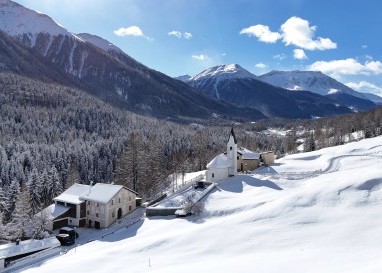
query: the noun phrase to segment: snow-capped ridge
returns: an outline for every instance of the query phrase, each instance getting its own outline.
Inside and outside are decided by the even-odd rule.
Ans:
[[[70,36],[78,40],[83,41],[80,37],[70,32],[60,25],[47,15],[29,9],[15,2],[7,0],[0,0],[0,29],[7,33],[8,35],[22,39],[25,34],[30,38],[30,45],[32,48],[35,44],[37,35],[41,33],[47,33],[53,36],[60,36],[58,35]]]
[[[204,79],[213,78],[217,78],[221,80],[228,79],[233,79],[238,78],[236,79],[251,78],[256,78],[258,77],[243,68],[240,65],[236,64],[223,64],[225,65],[220,65],[209,68],[194,76],[189,80],[192,81],[196,81]]]
[[[103,50],[107,52],[112,51],[114,51],[120,53],[124,53],[121,49],[113,44],[107,40],[99,36],[87,33],[78,33],[80,34],[76,34],[84,40]]]

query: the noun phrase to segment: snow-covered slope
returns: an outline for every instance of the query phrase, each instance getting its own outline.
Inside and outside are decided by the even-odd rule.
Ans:
[[[208,80],[212,78],[213,78],[218,81],[220,80],[231,79],[233,79],[257,78],[256,76],[243,68],[240,65],[236,64],[223,64],[225,65],[221,65],[209,68],[194,76],[189,80],[192,81],[200,81],[205,79]]]
[[[382,268],[382,239],[381,232],[382,220],[380,216],[382,201],[382,137],[378,137],[309,153],[305,153],[288,156],[280,160],[273,166],[261,169],[251,176],[239,175],[220,183],[217,189],[205,201],[205,211],[199,216],[175,219],[164,217],[154,217],[110,235],[79,247],[25,271],[29,273],[36,272],[64,272],[167,272],[259,272],[330,273],[334,272],[365,273],[379,273]]]
[[[38,13],[10,0],[0,0],[0,28],[9,35],[17,38],[21,40],[25,43],[28,39],[29,46],[34,48],[38,34],[45,33],[54,36],[64,35],[79,39],[79,37],[63,28],[47,15]]]
[[[118,53],[124,53],[122,50],[110,42],[103,38],[96,35],[89,34],[87,33],[81,33],[77,35],[89,43],[90,43],[107,52],[112,51],[114,51]]]
[[[304,90],[313,92],[322,95],[334,94],[340,92],[342,92],[354,96],[358,98],[366,99],[370,99],[362,93],[355,91],[347,86],[324,74],[320,72],[316,71],[272,71],[266,74],[259,76],[259,79],[270,84],[290,90],[298,91],[299,90]]]

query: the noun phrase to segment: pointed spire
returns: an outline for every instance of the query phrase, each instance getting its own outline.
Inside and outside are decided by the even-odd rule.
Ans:
[[[237,144],[237,140],[232,126],[231,129],[230,136],[233,136],[234,142],[236,144]]]

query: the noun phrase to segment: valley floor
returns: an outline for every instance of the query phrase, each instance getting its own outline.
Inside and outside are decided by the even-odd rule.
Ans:
[[[314,152],[291,155],[277,161],[274,166],[260,169],[251,175],[239,175],[220,183],[215,191],[211,193],[205,201],[205,210],[201,215],[184,218],[154,217],[148,218],[128,228],[68,251],[67,253],[24,271],[29,273],[36,272],[93,272],[161,272],[165,273],[176,272],[323,272],[381,272],[382,268],[382,136]]]

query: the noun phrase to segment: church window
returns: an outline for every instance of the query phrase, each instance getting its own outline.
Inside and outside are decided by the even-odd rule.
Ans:
[[[212,173],[212,178],[214,178],[214,173]]]
[[[239,160],[239,156],[237,156],[237,160]]]
[[[232,146],[231,145],[230,150],[232,150]]]

